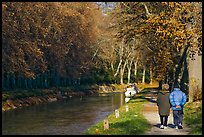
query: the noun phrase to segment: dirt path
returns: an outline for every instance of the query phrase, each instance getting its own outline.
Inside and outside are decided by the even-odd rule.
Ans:
[[[190,131],[191,130],[187,127],[186,126],[184,122],[183,125],[184,123],[183,127],[185,128],[181,129],[175,129],[173,123],[173,115],[171,110],[170,112],[170,116],[168,118],[168,128],[166,129],[160,129],[160,120],[158,112],[158,108],[155,102],[154,101],[157,99],[153,98],[152,97],[153,101],[153,102],[148,102],[146,105],[145,103],[142,111],[142,113],[145,117],[150,123],[152,126],[151,130],[146,133],[146,135],[188,135]]]

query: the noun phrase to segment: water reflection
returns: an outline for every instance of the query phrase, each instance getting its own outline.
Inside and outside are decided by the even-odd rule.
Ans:
[[[111,113],[113,113],[115,109],[119,108],[120,106],[124,104],[124,93],[114,93],[112,94],[107,94],[106,96],[94,97],[83,97],[81,100],[80,97],[74,97],[47,104],[42,104],[13,110],[5,112],[2,112],[2,135],[26,135],[30,134],[33,135],[37,135],[41,134],[42,135],[46,134],[51,135],[71,135],[75,134],[79,135],[83,133],[87,128],[101,120]]]

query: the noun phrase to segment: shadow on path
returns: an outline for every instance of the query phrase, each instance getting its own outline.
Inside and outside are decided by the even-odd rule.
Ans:
[[[154,127],[159,128],[160,128],[161,124],[160,123],[156,123],[158,124],[153,125]],[[168,124],[167,126],[170,128],[175,128],[173,124]]]
[[[146,88],[144,89],[140,92],[141,97],[140,95],[140,97],[147,100],[148,101],[154,103],[156,103],[157,93],[158,95],[159,89],[157,88]]]

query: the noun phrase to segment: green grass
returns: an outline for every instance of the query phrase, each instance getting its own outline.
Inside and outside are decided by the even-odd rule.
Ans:
[[[115,117],[115,113],[110,114],[112,115],[107,116],[107,118],[109,122],[109,130],[104,130],[103,124],[103,120],[89,128],[85,132],[86,135],[140,135],[144,134],[147,130],[151,128],[150,124],[148,122],[141,113],[142,105],[147,102],[145,99],[141,99],[141,97],[137,97],[129,101],[128,104],[129,111],[127,113],[126,110],[126,104],[125,104],[121,107],[118,109],[120,114],[119,118],[117,118]]]
[[[184,108],[184,121],[191,129],[191,130],[190,134],[193,135],[202,135],[202,101],[198,102],[195,102],[187,103]]]

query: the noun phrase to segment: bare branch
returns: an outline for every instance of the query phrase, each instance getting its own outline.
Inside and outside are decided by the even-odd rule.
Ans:
[[[146,12],[146,16],[149,17],[152,15],[154,15],[150,13],[148,9],[146,4],[142,2],[141,4],[145,7]]]

